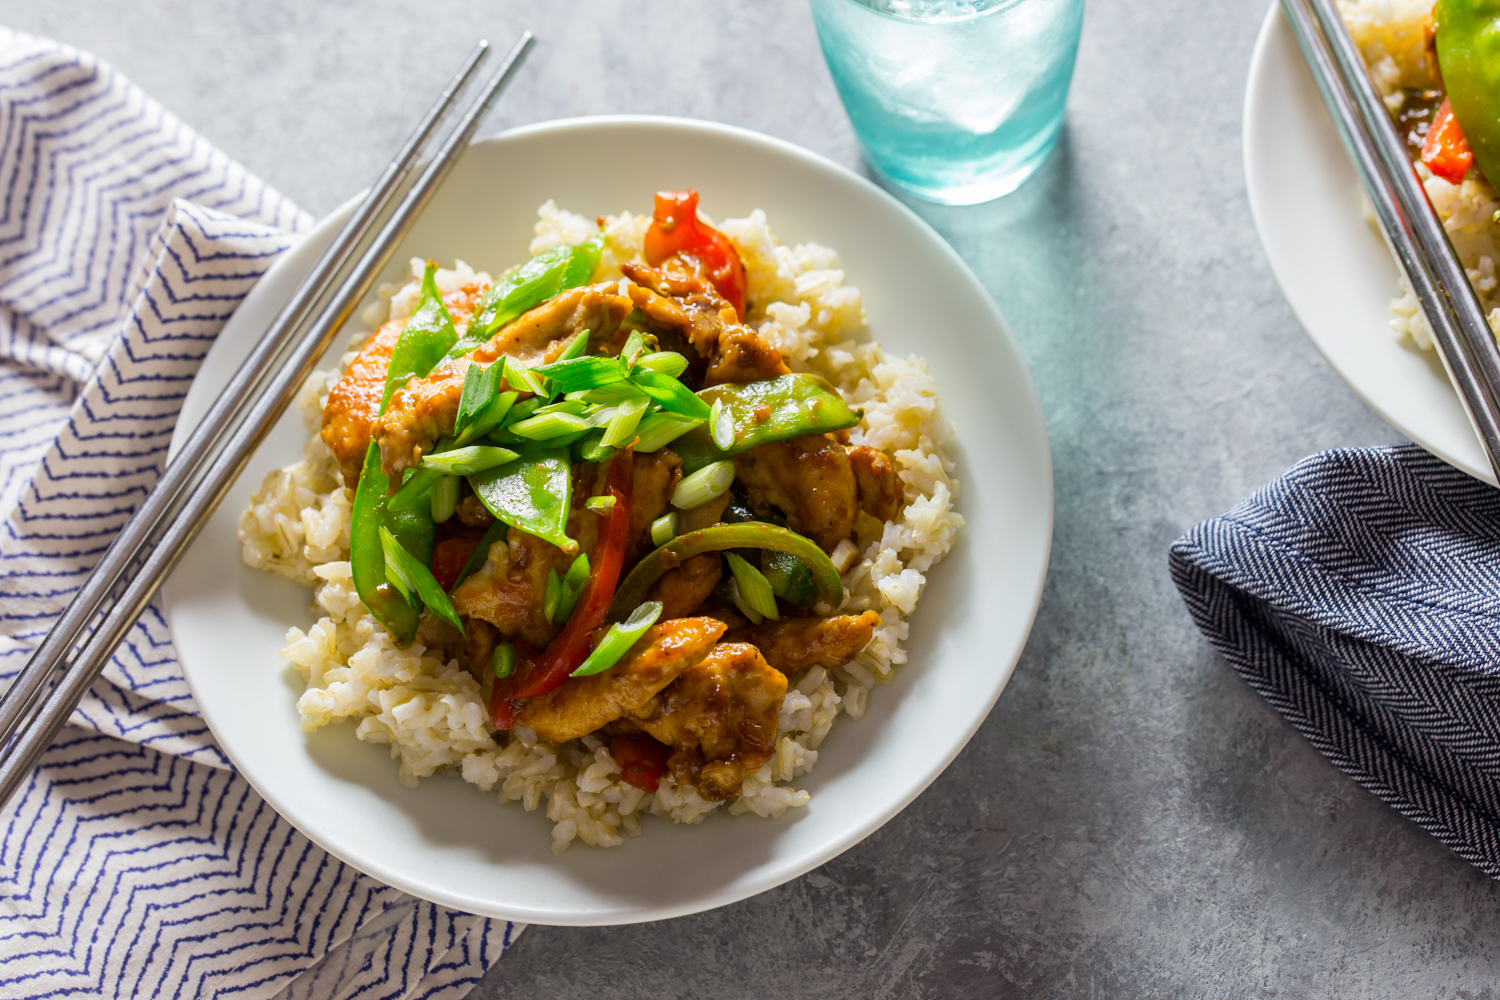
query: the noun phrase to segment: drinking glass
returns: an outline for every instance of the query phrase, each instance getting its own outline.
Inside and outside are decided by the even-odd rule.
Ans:
[[[812,12],[826,61],[869,164],[882,178],[920,198],[944,204],[976,204],[1013,191],[1043,163],[1057,142],[1081,32],[1083,0],[811,0]]]

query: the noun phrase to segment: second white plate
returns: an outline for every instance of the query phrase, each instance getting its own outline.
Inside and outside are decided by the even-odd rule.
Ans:
[[[1470,475],[1495,484],[1484,450],[1435,351],[1421,351],[1389,328],[1389,303],[1399,292],[1399,270],[1380,235],[1363,216],[1359,182],[1278,4],[1273,3],[1265,17],[1252,60],[1245,103],[1243,141],[1247,186],[1252,213],[1276,281],[1308,336],[1330,365],[1373,410],[1417,444]]]

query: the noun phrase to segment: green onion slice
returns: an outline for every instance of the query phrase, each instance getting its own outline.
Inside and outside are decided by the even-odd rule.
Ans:
[[[539,397],[549,395],[545,383],[545,377],[537,374],[528,366],[523,363],[512,358],[506,362],[505,381],[518,390],[532,393]]]
[[[472,445],[465,447],[423,456],[418,472],[431,469],[444,476],[461,476],[473,474],[510,463],[519,457],[515,451],[502,447]]]
[[[604,638],[588,657],[570,676],[577,677],[588,676],[602,672],[615,665],[657,620],[663,611],[663,606],[660,602],[650,601],[638,605],[626,621],[612,625]]]
[[[455,421],[454,437],[461,437],[472,421],[496,399],[505,369],[505,359],[502,355],[497,361],[487,366],[472,363],[466,373],[463,389]]]
[[[557,361],[534,369],[536,373],[544,375],[565,393],[569,393],[599,388],[621,382],[626,378],[625,366],[617,359],[595,354],[578,356]]]
[[[679,378],[688,366],[688,359],[683,355],[677,352],[657,352],[642,356],[636,360],[636,364],[643,368],[674,378]]]
[[[744,598],[736,579],[731,575],[728,584],[728,593],[731,600],[741,613],[749,620],[752,625],[758,625],[763,622],[764,616]]]
[[[582,400],[587,403],[605,405],[613,405],[632,400],[649,400],[645,393],[628,381],[618,381],[609,384],[567,393],[565,398]]]
[[[639,328],[631,331],[620,353],[619,357],[629,365],[633,365],[646,351],[647,346],[646,336]]]
[[[497,395],[485,408],[476,415],[464,431],[458,435],[454,443],[460,447],[486,434],[503,423],[519,397],[519,393],[515,391],[507,391]]]
[[[725,552],[724,557],[728,563],[740,598],[762,617],[778,620],[780,616],[776,604],[776,600],[770,584],[762,573],[742,557],[732,552]]]
[[[681,510],[690,510],[701,506],[716,498],[729,489],[735,479],[735,467],[733,461],[723,460],[704,467],[682,479],[677,485],[671,497],[671,504]]]
[[[401,487],[384,501],[388,511],[400,510],[413,505],[428,493],[430,489],[445,473],[435,467],[423,465],[416,468],[406,470],[410,475],[405,477]]]
[[[637,453],[645,453],[654,452],[701,425],[704,421],[687,419],[669,413],[657,412],[646,416],[637,427],[637,440],[634,448]]]
[[[637,429],[651,402],[645,398],[639,399],[620,403],[616,408],[606,427],[601,443],[606,446],[617,447],[624,445],[634,438]]]
[[[652,542],[658,547],[664,545],[676,537],[678,524],[678,515],[674,512],[670,512],[653,521],[650,531]]]
[[[454,515],[459,498],[459,476],[445,475],[438,479],[433,485],[430,492],[430,503],[432,516],[435,523],[443,523]]]
[[[561,597],[553,621],[557,623],[563,623],[571,616],[580,598],[591,572],[590,562],[586,553],[579,553],[562,579]]]
[[[496,646],[492,655],[491,666],[496,679],[503,679],[511,675],[515,670],[517,655],[514,645],[509,642],[501,642]]]
[[[587,350],[589,332],[586,328],[577,332],[568,342],[554,363],[559,362],[565,362],[580,357]]]
[[[556,623],[557,619],[558,608],[562,598],[562,581],[555,569],[549,569],[545,582],[542,607],[543,613],[547,621]]]
[[[600,464],[612,458],[617,449],[602,444],[603,430],[595,430],[581,439],[575,451],[579,461],[595,464]]]
[[[733,413],[723,405],[723,400],[716,398],[713,403],[708,424],[711,438],[716,447],[726,451],[733,447],[735,436]]]
[[[463,626],[451,602],[428,568],[401,545],[383,524],[379,530],[388,581],[409,601],[414,590],[428,608],[463,632]]]
[[[660,405],[664,410],[693,419],[706,420],[711,412],[710,404],[695,394],[674,377],[644,369],[635,371],[630,377],[630,381]]]
[[[597,514],[602,515],[606,514],[613,509],[617,498],[612,494],[607,494],[588,498],[585,502],[585,507],[589,510]]]
[[[561,412],[552,412],[533,416],[511,425],[508,429],[513,433],[521,437],[536,441],[547,441],[585,432],[593,428],[591,422],[581,417]]]
[[[589,409],[590,404],[584,401],[563,399],[556,402],[540,406],[533,411],[533,415],[543,415],[549,413],[566,413],[572,415],[580,415]]]

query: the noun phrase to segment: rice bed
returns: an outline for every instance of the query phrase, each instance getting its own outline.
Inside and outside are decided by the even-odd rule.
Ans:
[[[336,463],[317,432],[327,394],[367,333],[358,336],[336,370],[314,372],[303,387],[300,403],[310,434],[302,461],[266,476],[240,520],[243,561],[313,588],[315,623],[308,629],[290,628],[281,656],[298,669],[307,684],[296,705],[305,731],[349,719],[359,740],[388,745],[404,786],[440,773],[456,774],[502,803],[519,801],[527,811],[544,808],[551,823],[553,851],[560,854],[575,840],[605,848],[641,833],[640,819],[648,814],[679,823],[698,823],[721,807],[665,773],[655,794],[624,782],[605,742],[593,736],[552,747],[524,728],[495,734],[480,684],[466,669],[417,644],[401,650],[358,600],[349,561],[351,502]],[[817,667],[792,680],[781,708],[775,755],[726,806],[729,813],[776,818],[810,799],[794,782],[815,766],[821,744],[841,716],[862,717],[872,690],[905,661],[906,617],[914,610],[931,567],[944,557],[964,519],[953,509],[958,487],[944,444],[950,434],[927,363],[915,356],[899,359],[860,335],[866,322],[858,289],[846,283],[833,250],[814,244],[782,246],[758,209],[747,218],[725,220],[719,227],[734,242],[745,264],[752,326],[780,351],[792,370],[820,373],[865,414],[850,440],[891,454],[904,484],[906,506],[880,533],[845,542],[833,553],[847,591],[840,612],[878,611],[883,623],[856,659],[833,672]],[[619,263],[639,260],[649,216],[624,213],[605,217],[606,249],[594,281],[622,279]],[[596,231],[593,222],[548,202],[539,208],[531,252],[584,240]],[[420,290],[416,281],[384,289],[362,317],[369,330],[413,310]],[[460,261],[436,274],[444,293],[489,276]],[[421,277],[423,261],[412,260],[413,279]]]

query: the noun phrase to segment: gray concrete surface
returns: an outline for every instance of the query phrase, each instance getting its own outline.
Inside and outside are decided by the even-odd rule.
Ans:
[[[621,928],[531,929],[473,993],[474,998],[887,997],[1496,996],[1500,888],[1335,770],[1240,681],[1194,630],[1165,572],[1169,541],[1312,451],[1398,439],[1317,357],[1278,294],[1258,244],[1244,196],[1239,135],[1245,76],[1266,0],[1090,0],[1065,140],[1042,174],[1009,200],[966,210],[915,206],[970,262],[1009,318],[1028,355],[1047,414],[1056,464],[1057,516],[1052,568],[1034,633],[1008,691],[968,748],[926,794],[878,833],[818,871],[742,904],[675,921]],[[498,126],[594,112],[656,112],[728,121],[786,138],[859,170],[857,149],[821,60],[803,0],[558,3],[236,0],[5,0],[0,21],[96,51],[227,151],[314,212],[326,211],[371,178],[476,34],[502,39],[529,25],[542,42],[492,123]]]

